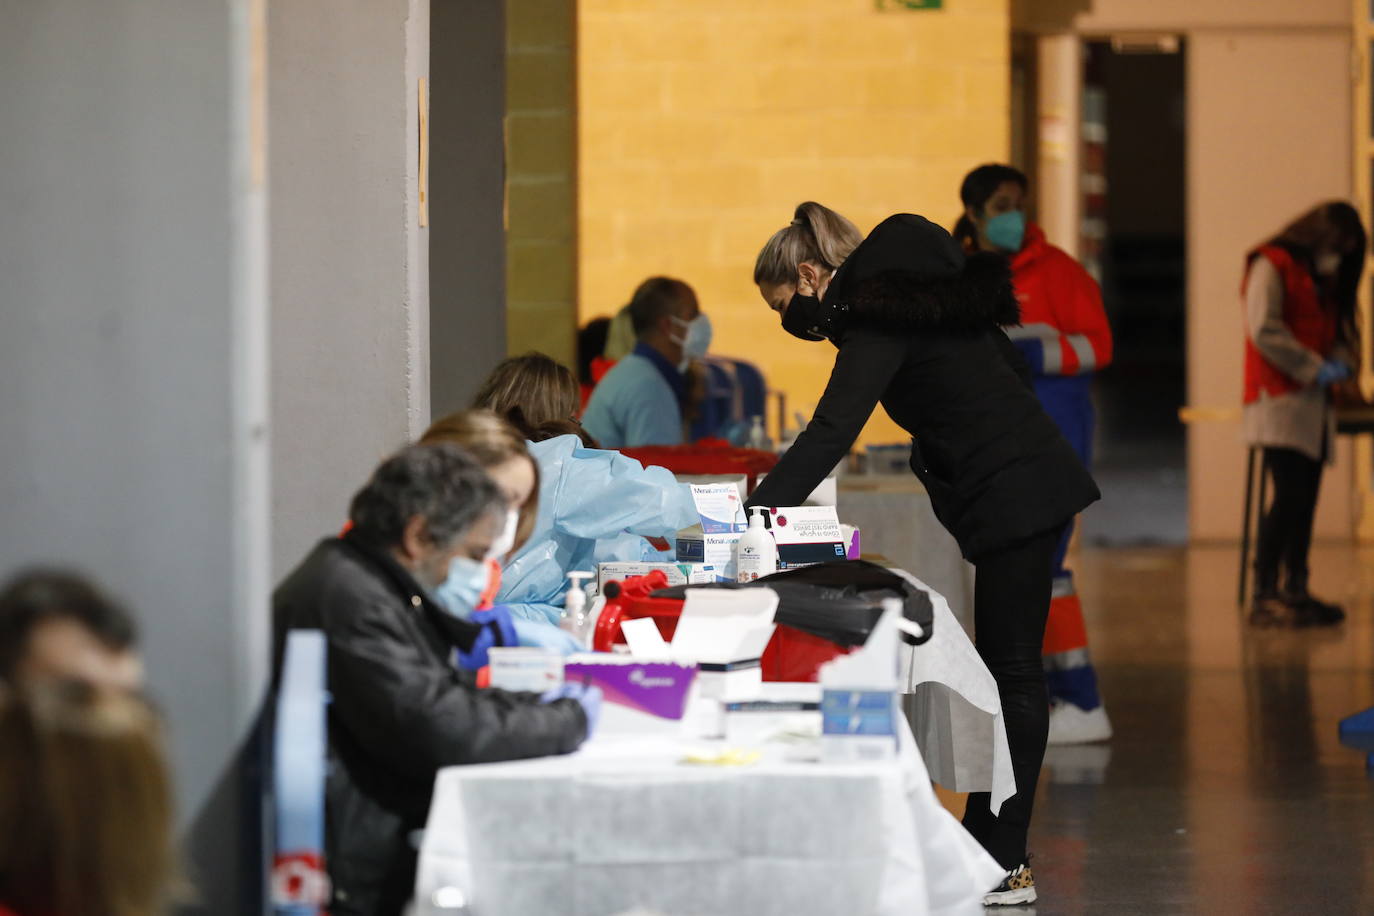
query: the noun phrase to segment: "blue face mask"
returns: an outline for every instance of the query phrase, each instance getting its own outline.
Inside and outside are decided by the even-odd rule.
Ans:
[[[1012,253],[1020,251],[1024,241],[1026,226],[1026,220],[1024,212],[1020,210],[1013,210],[996,215],[988,221],[985,227],[985,234],[989,242],[1002,251]]]
[[[469,620],[490,583],[490,566],[484,562],[461,556],[451,562],[446,580],[435,592],[434,596],[439,605],[457,618]]]

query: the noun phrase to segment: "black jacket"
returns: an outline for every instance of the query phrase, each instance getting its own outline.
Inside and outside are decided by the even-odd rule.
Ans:
[[[274,681],[279,679],[286,633],[292,629],[320,629],[326,634],[330,703],[328,721],[330,765],[326,793],[326,862],[335,893],[331,914],[399,914],[413,890],[416,861],[409,834],[424,827],[436,770],[449,765],[497,761],[570,752],[578,747],[586,735],[586,718],[576,700],[560,700],[542,706],[535,695],[477,689],[471,673],[457,670],[449,663],[454,647],[470,648],[478,628],[445,613],[394,559],[351,536],[323,540],[274,593]]]
[[[1006,259],[991,254],[965,257],[946,231],[916,215],[900,214],[882,222],[836,272],[821,304],[837,330],[832,339],[839,350],[827,388],[807,428],[751,497],[748,505],[799,505],[847,453],[878,403],[913,439],[912,469],[928,491],[935,514],[957,540],[964,556],[972,560],[1059,527],[1100,496],[1093,479],[1033,394],[1028,368],[1001,328],[1020,323]]]

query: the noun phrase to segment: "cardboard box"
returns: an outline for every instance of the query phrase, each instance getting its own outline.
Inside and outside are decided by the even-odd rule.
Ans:
[[[885,602],[884,612],[862,648],[823,664],[819,673],[822,695],[822,759],[829,763],[882,761],[894,759],[898,751],[897,729],[902,721],[898,693],[898,619],[901,615],[901,602],[893,599]]]
[[[783,507],[771,509],[768,518],[777,548],[779,570],[801,567],[848,557],[849,547],[838,520],[834,506],[803,506],[799,507]]]
[[[678,532],[675,555],[680,563],[693,563],[714,567],[720,580],[731,581],[736,577],[735,544],[747,527],[738,487],[732,483],[718,484],[694,484],[690,486],[699,517],[698,525]]]
[[[661,571],[666,575],[669,586],[712,583],[721,580],[716,567],[697,563],[688,563],[630,562],[609,562],[598,564],[597,586],[599,591],[604,590],[605,582],[646,575],[656,570]]]
[[[672,658],[696,662],[700,669],[697,681],[702,696],[723,702],[756,696],[761,684],[761,656],[775,629],[774,618],[779,600],[777,594],[767,587],[737,590],[702,589],[689,591],[670,646]]]

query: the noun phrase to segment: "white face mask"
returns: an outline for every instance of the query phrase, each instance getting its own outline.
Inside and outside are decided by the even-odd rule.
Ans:
[[[499,536],[494,540],[485,556],[488,561],[500,561],[508,554],[515,544],[520,515],[519,511],[513,508],[507,510],[503,527]]]
[[[706,313],[699,313],[696,317],[689,321],[673,316],[672,320],[676,326],[683,329],[683,333],[672,337],[672,341],[683,348],[683,359],[678,368],[685,370],[692,360],[699,360],[707,356],[713,337],[713,328]]]

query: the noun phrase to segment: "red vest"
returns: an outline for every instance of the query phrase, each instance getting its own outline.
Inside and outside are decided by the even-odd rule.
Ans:
[[[1322,357],[1330,353],[1336,341],[1338,325],[1335,309],[1324,307],[1311,273],[1286,250],[1276,246],[1265,245],[1251,253],[1247,261],[1246,277],[1242,284],[1242,298],[1249,278],[1248,266],[1258,257],[1266,257],[1277,270],[1283,284],[1283,320],[1297,341]],[[1303,386],[1269,362],[1261,353],[1247,333],[1244,390],[1244,402],[1248,404],[1259,399],[1261,392],[1276,396],[1299,390]]]

